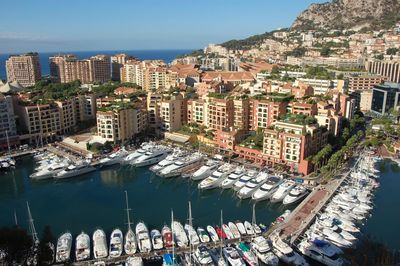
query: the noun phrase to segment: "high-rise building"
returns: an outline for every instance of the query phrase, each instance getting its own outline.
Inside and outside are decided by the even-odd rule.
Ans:
[[[114,81],[121,81],[121,69],[128,59],[131,59],[131,57],[126,54],[118,54],[111,56],[111,79]]]
[[[35,85],[35,83],[41,79],[41,73],[40,62],[38,53],[29,53],[26,54],[11,56],[6,61],[6,65],[7,79],[9,82],[18,81],[22,86],[26,87]]]
[[[65,55],[54,56],[49,58],[50,64],[50,74],[53,79],[57,82],[66,83],[71,82],[77,80],[84,84],[95,83],[103,83],[109,81],[111,78],[111,68],[110,57],[103,55],[98,55],[94,56],[89,59],[80,60],[74,55],[69,54]]]
[[[11,147],[17,144],[19,139],[17,133],[15,117],[13,106],[13,101],[12,96],[0,94],[0,150],[3,149],[3,150],[8,148],[8,144]]]
[[[372,94],[372,98],[371,111],[375,113],[380,115],[384,115],[389,113],[391,109],[397,109],[400,105],[400,84],[390,83],[386,83],[383,85],[375,85]]]

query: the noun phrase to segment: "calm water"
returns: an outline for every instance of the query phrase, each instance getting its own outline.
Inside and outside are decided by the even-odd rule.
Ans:
[[[152,174],[147,168],[113,167],[90,173],[80,177],[64,181],[50,181],[35,182],[30,180],[28,176],[32,171],[34,166],[31,158],[26,158],[19,161],[17,169],[8,173],[1,173],[0,184],[0,226],[14,225],[14,211],[16,211],[19,224],[27,229],[26,201],[29,201],[37,230],[41,232],[45,225],[49,224],[56,235],[68,230],[77,235],[82,230],[92,233],[98,225],[109,232],[116,227],[125,228],[126,219],[124,190],[128,190],[130,206],[133,210],[131,215],[135,221],[142,220],[146,222],[150,228],[156,227],[161,229],[164,223],[170,223],[170,212],[173,208],[176,219],[185,222],[187,218],[188,201],[192,201],[192,210],[195,226],[205,226],[209,224],[219,224],[220,218],[220,210],[223,209],[225,221],[240,219],[251,221],[252,213],[252,204],[248,201],[240,201],[232,195],[232,190],[228,190],[221,193],[220,189],[200,193],[197,189],[197,184],[181,178],[174,178],[165,180]],[[266,202],[256,205],[257,222],[269,223],[277,218],[285,209],[280,205],[270,206]]]
[[[115,51],[109,50],[107,51],[90,51],[68,52],[55,52],[39,53],[41,67],[43,76],[49,75],[49,57],[57,54],[70,53],[75,54],[78,58],[83,59],[88,58],[91,56],[99,54],[112,55],[119,53],[125,53],[138,58],[142,60],[150,60],[161,59],[168,63],[169,63],[179,55],[188,53],[193,50],[113,50]],[[0,79],[6,79],[5,61],[9,58],[9,54],[0,54]]]

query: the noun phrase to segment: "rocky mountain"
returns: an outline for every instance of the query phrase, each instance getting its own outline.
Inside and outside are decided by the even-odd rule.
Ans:
[[[400,0],[334,0],[330,2],[319,4],[313,4],[299,15],[293,24],[291,29],[300,29],[304,30],[313,29],[360,29],[366,27],[370,29],[386,29],[392,26],[397,22],[400,21]]]

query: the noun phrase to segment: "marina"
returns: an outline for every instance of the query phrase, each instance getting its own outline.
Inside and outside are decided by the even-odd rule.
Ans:
[[[90,257],[91,238],[83,232],[93,232],[96,225],[90,224],[75,229],[71,235],[69,227],[67,233],[65,228],[61,228],[59,232],[61,236],[57,243],[57,261],[62,262],[73,257],[78,265],[89,265],[91,258],[104,260],[108,263],[115,263],[124,261],[134,254],[142,258],[152,258],[171,252],[170,248],[164,249],[163,241],[165,232],[174,234],[178,232],[182,236],[174,239],[182,241],[173,252],[183,255],[196,249],[199,254],[206,252],[211,248],[211,254],[230,243],[237,245],[238,241],[247,241],[251,246],[256,245],[251,241],[257,236],[269,237],[273,244],[279,243],[274,252],[284,262],[282,250],[288,250],[292,247],[304,253],[305,242],[299,242],[305,232],[316,220],[319,227],[323,226],[319,221],[321,213],[326,206],[343,184],[350,182],[354,175],[354,170],[346,170],[339,174],[338,178],[327,185],[317,187],[312,190],[293,181],[280,177],[266,169],[262,171],[258,170],[250,170],[230,164],[216,161],[211,162],[204,157],[199,164],[198,156],[202,158],[202,154],[193,154],[195,166],[189,167],[191,172],[180,172],[176,175],[186,175],[185,177],[169,178],[168,172],[158,175],[163,171],[156,168],[160,164],[167,164],[163,169],[170,167],[176,163],[165,163],[176,155],[176,150],[170,155],[162,154],[162,159],[151,162],[153,173],[145,167],[134,167],[130,163],[119,166],[112,166],[106,165],[99,170],[88,164],[89,170],[78,172],[76,176],[62,181],[54,180],[34,180],[30,178],[23,177],[23,182],[31,182],[35,185],[60,185],[66,182],[72,184],[75,179],[76,184],[88,182],[88,176],[92,176],[89,182],[94,183],[94,175],[100,174],[100,179],[111,181],[119,176],[124,176],[128,173],[138,174],[142,178],[146,178],[151,184],[155,183],[158,189],[169,183],[176,185],[186,186],[188,190],[189,201],[196,195],[199,199],[194,201],[195,219],[197,227],[193,227],[189,224],[171,223],[172,232],[165,228],[169,215],[167,214],[172,208],[165,210],[156,207],[157,212],[164,212],[164,222],[154,225],[154,216],[149,228],[144,222],[132,223],[130,219],[127,192],[125,194],[127,215],[122,217],[125,198],[120,196],[120,213],[113,218],[119,217],[119,221],[113,223],[106,227],[106,231],[99,229],[94,232],[92,240],[94,254]],[[254,215],[256,210],[260,213],[258,221],[268,225],[287,209],[294,206],[290,203],[301,202],[293,211],[285,211],[281,223],[273,223],[271,229],[267,231],[255,230],[258,226],[253,222],[235,223],[240,217],[235,216],[238,212],[224,206],[219,208],[227,211],[230,222],[218,225],[218,221],[209,219],[207,209],[198,205],[204,199],[217,196],[237,203],[235,207],[241,209],[247,209],[247,216],[250,220],[256,221]],[[31,165],[31,169],[35,168],[42,172],[40,165],[47,161],[59,163],[60,157],[47,154],[35,155],[36,163]],[[192,221],[191,207],[188,215],[181,207],[176,208],[179,217],[176,221]],[[271,189],[271,184],[274,189],[269,196],[254,201],[254,197],[261,188]],[[133,252],[132,248],[125,251],[127,245],[123,236],[132,235],[130,245],[134,244],[136,234],[137,242],[137,253]],[[157,157],[160,153],[158,148],[154,153],[144,151],[143,156],[152,160],[153,153]],[[227,242],[218,241],[210,228],[215,228],[216,233],[219,237],[226,236]],[[300,256],[291,262],[297,265],[307,265]],[[211,189],[195,188],[205,181]],[[139,209],[136,202],[133,206],[133,219],[138,218],[134,215]],[[128,223],[128,232],[135,231],[135,233],[128,233],[118,228],[126,228],[124,221]],[[358,228],[351,225],[346,228],[355,232],[359,232]],[[32,157],[21,159],[21,161],[33,163]],[[74,166],[78,162],[63,158]],[[238,247],[239,252],[243,258],[250,258],[243,253]],[[123,152],[124,156],[120,157],[121,162],[130,152]],[[115,184],[121,191],[125,184]],[[136,224],[136,230],[131,229],[130,224]],[[105,172],[114,173],[114,175],[101,175]],[[275,213],[266,217],[266,211]],[[253,217],[249,217],[251,213],[251,206],[253,206]],[[352,238],[353,234],[349,233],[345,237]],[[214,219],[218,216],[214,207]],[[10,174],[15,174],[19,169],[15,169]],[[193,175],[198,182],[191,181]],[[253,248],[254,255],[260,253]],[[72,250],[72,242],[77,242],[73,245],[76,250]],[[376,172],[369,172],[377,178]],[[149,197],[140,199],[148,201]],[[36,221],[43,219],[41,215]],[[230,176],[235,182],[229,181]],[[139,156],[133,160],[139,161]],[[73,167],[70,171],[77,171]],[[101,167],[97,161],[96,166]],[[335,241],[335,246],[340,245]],[[370,212],[372,208],[365,210]],[[58,173],[53,176],[57,178]],[[199,212],[204,214],[198,216]],[[228,182],[233,183],[227,186]],[[124,175],[121,171],[126,171]],[[214,200],[212,205],[216,205]],[[139,219],[142,220],[142,214]],[[356,166],[360,163],[357,161]]]

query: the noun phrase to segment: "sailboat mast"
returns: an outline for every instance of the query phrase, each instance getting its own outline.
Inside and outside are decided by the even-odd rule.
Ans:
[[[256,217],[255,208],[255,204],[254,202],[252,209],[252,221],[253,227],[256,223]],[[254,232],[255,235],[255,230],[253,230]]]
[[[16,212],[14,209],[14,215],[15,225],[18,226],[18,221]]]
[[[172,266],[174,266],[175,258],[175,246],[174,229],[174,218],[173,211],[171,208],[171,227],[173,243],[172,248]]]
[[[192,235],[190,231],[189,234],[189,238],[190,244],[189,249],[190,247],[189,254],[189,260],[191,265],[192,263]],[[189,200],[188,204],[189,210],[189,217],[188,221],[191,228],[192,227],[193,229],[192,222],[192,214],[191,207],[191,203]]]
[[[6,135],[8,150],[8,155],[10,156],[11,153],[10,148],[9,138],[8,134],[8,130],[5,131]]]
[[[39,241],[36,230],[34,225],[34,221],[32,217],[29,205],[28,201],[27,203],[26,201],[28,214],[29,221],[29,225],[30,231],[32,236],[33,244],[35,244]]]
[[[132,209],[129,209],[128,202],[128,195],[126,189],[125,192],[126,204],[127,220],[128,226],[128,230],[131,230],[131,225],[129,211]]]

